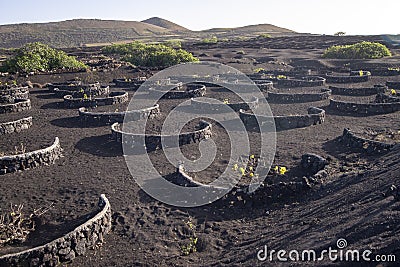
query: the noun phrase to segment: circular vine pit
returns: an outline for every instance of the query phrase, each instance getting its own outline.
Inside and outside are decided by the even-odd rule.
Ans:
[[[314,107],[311,107],[307,110],[309,114],[303,115],[274,116],[273,119],[275,123],[276,130],[279,131],[292,129],[297,128],[302,128],[324,123],[325,119],[325,111],[322,109]],[[257,117],[260,123],[266,123],[271,124],[272,118],[270,117],[255,115],[251,113],[247,112],[243,110],[239,110],[240,118],[247,127],[251,129],[256,129],[260,126],[257,121]]]
[[[59,139],[60,138],[56,137],[54,143],[50,146],[46,148],[30,152],[14,155],[8,155],[0,157],[0,174],[4,174],[34,168],[39,166],[46,165],[54,164],[54,162],[62,156],[62,152],[63,150],[60,145]]]
[[[0,104],[0,114],[10,113],[26,111],[31,109],[31,103],[30,99],[19,99],[17,98],[12,101],[13,103],[4,104]]]
[[[379,93],[383,93],[386,91],[387,87],[383,85],[374,85],[373,87],[369,87],[351,88],[341,87],[329,86],[329,88],[332,92],[333,95],[357,96],[367,96],[374,95]]]
[[[331,90],[326,88],[321,88],[320,87],[319,92],[315,93],[297,92],[299,93],[284,93],[278,92],[281,90],[272,91],[268,91],[267,95],[266,96],[267,101],[271,103],[298,103],[313,102],[325,100],[329,98],[331,94]]]
[[[229,106],[232,109],[237,112],[242,109],[243,110],[248,110],[256,108],[258,106],[259,102],[258,98],[254,97],[252,97],[249,101],[243,102],[231,103],[227,102],[223,103],[215,103],[209,102],[203,99],[200,99],[192,98],[190,103],[194,110],[200,110],[206,112],[211,112],[227,110],[225,106]]]
[[[131,121],[135,121],[144,119],[148,118],[151,119],[159,115],[160,113],[159,105],[157,104],[152,107],[137,110],[133,110],[121,112],[100,112],[90,111],[84,107],[79,108],[79,115],[81,120],[86,123],[91,123],[107,125],[115,123],[122,123],[126,117]]]
[[[341,137],[340,136],[340,141],[351,149],[362,150],[370,154],[381,153],[390,151],[395,145],[395,143],[388,143],[380,141],[370,139],[362,137],[358,134],[352,132],[349,128],[345,128]]]
[[[114,79],[113,82],[114,83],[116,87],[129,89],[130,90],[136,90],[148,79],[145,77],[137,77],[139,78],[134,78],[130,79],[124,78]]]
[[[0,135],[2,135],[14,133],[18,133],[24,130],[29,129],[32,125],[32,117],[28,117],[13,121],[1,123],[0,124]]]
[[[386,103],[364,103],[348,102],[331,99],[330,100],[329,108],[343,113],[350,114],[355,114],[374,115],[391,113],[395,112],[400,111],[400,102]]]
[[[144,139],[146,148],[149,151],[151,151],[162,148],[162,139],[166,140],[166,142],[171,144],[177,139],[180,146],[192,143],[197,143],[202,140],[209,139],[212,134],[212,124],[208,122],[204,121],[200,121],[198,127],[197,125],[197,130],[190,132],[184,132],[177,135],[146,134],[139,134],[124,132],[122,130],[122,124],[118,123],[112,124],[111,129],[112,135],[112,139],[120,143],[124,142],[130,144],[135,145],[135,143],[142,144]],[[168,140],[173,140],[170,142]]]
[[[94,216],[90,216],[87,221],[80,225],[70,232],[46,244],[18,252],[0,256],[0,266],[54,266],[64,262],[69,262],[78,256],[82,256],[90,249],[94,249],[104,242],[104,236],[110,232],[112,223],[111,219],[111,207],[109,201],[103,193],[99,198],[98,207],[98,211]]]
[[[148,89],[158,92],[158,93],[163,95],[162,98],[167,99],[180,99],[187,98],[200,97],[205,95],[206,91],[206,86],[202,84],[190,83],[175,88],[171,90],[167,91],[163,91],[155,87]]]
[[[326,81],[326,82],[331,83],[358,83],[370,81],[371,73],[367,71],[351,71],[351,74],[347,76],[341,75],[335,75],[329,74],[325,75]]]
[[[71,95],[68,95],[64,96],[64,107],[69,108],[91,107],[101,106],[108,105],[113,105],[123,103],[128,101],[129,100],[129,96],[127,92],[110,92],[107,97],[99,98],[75,98]]]

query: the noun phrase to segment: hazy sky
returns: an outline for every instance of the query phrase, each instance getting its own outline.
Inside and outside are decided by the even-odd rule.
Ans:
[[[268,0],[246,1],[212,0],[197,0],[193,1],[187,0],[141,0],[137,1],[119,0],[79,0],[66,0],[62,1],[52,0],[38,0],[24,1],[0,0],[0,24],[6,24],[28,22],[40,22],[57,21],[76,18],[90,18],[124,20],[142,20],[155,16],[161,17],[172,21],[192,30],[199,30],[217,27],[234,27],[255,24],[268,23],[300,32],[332,34],[342,30],[348,34],[380,34],[387,33],[400,34],[399,20],[400,0]]]

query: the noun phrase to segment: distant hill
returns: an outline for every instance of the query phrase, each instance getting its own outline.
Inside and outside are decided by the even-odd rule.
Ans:
[[[178,32],[186,32],[190,31],[190,30],[184,27],[170,21],[157,17],[153,17],[142,21],[141,22],[157,26],[173,31]]]
[[[211,32],[209,33],[218,32],[226,32],[247,33],[294,33],[294,31],[269,24],[260,24],[256,25],[250,25],[241,27],[231,28],[213,28],[208,30],[202,31],[205,32]]]
[[[241,35],[254,35],[257,33],[292,33],[292,31],[272,25],[266,24],[247,26],[237,28],[219,29],[213,29],[202,31],[191,31],[186,28],[167,20],[158,17],[154,17],[141,22],[137,21],[103,20],[95,19],[75,19],[57,22],[41,23],[28,23],[5,25],[0,25],[0,47],[5,48],[19,47],[31,42],[41,42],[54,47],[74,47],[86,45],[96,45],[137,40],[150,41],[161,41],[170,38],[183,39],[187,38],[194,40],[212,35],[227,37]]]

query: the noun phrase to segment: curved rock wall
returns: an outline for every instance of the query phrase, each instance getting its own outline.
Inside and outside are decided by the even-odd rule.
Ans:
[[[30,99],[16,99],[15,98],[14,103],[6,104],[0,104],[0,114],[8,113],[19,112],[31,109],[31,103]]]
[[[111,127],[112,139],[118,142],[122,143],[122,141],[129,142],[134,146],[135,142],[139,143],[139,144],[143,143],[143,139],[145,136],[146,149],[151,150],[158,149],[162,147],[162,135],[147,135],[128,133],[124,133],[121,128],[121,124],[115,122]],[[212,134],[212,125],[205,121],[200,121],[198,128],[198,130],[191,132],[180,133],[178,137],[173,135],[169,136],[163,136],[163,138],[168,144],[172,144],[175,140],[179,140],[179,145],[182,145],[199,142],[202,140],[210,138]],[[122,139],[124,135],[124,140]]]
[[[153,118],[159,115],[160,113],[159,105],[157,103],[155,106],[148,108],[137,110],[128,111],[122,112],[95,112],[89,111],[83,107],[79,108],[79,115],[82,121],[90,123],[98,123],[106,125],[116,123],[116,122],[121,123],[124,121],[125,117],[131,121],[135,121],[148,118]]]
[[[310,107],[308,110],[308,114],[304,115],[275,116],[273,117],[275,125],[277,131],[285,130],[297,128],[301,128],[323,123],[325,120],[325,111],[322,109],[314,107]],[[250,113],[246,113],[242,110],[240,110],[239,113],[241,119],[247,127],[252,128],[258,128],[258,123],[255,115]],[[271,123],[271,117],[257,116],[261,122]]]
[[[150,89],[156,91],[163,95],[162,98],[167,99],[178,99],[187,98],[200,97],[205,95],[206,91],[206,86],[202,84],[187,84],[187,90],[171,90],[164,92],[155,88]]]
[[[64,96],[64,106],[67,108],[93,107],[107,105],[113,105],[123,103],[128,101],[129,100],[129,96],[127,92],[111,92],[108,97],[100,98],[85,99],[81,98],[73,98],[73,96],[72,95],[68,95]]]
[[[369,70],[373,76],[393,76],[400,75],[400,70],[396,68],[378,68],[374,69],[371,69]]]
[[[136,90],[148,79],[145,77],[138,77],[140,78],[128,79],[114,79],[113,82],[116,86],[117,87],[124,88],[128,88],[132,90]]]
[[[42,165],[46,165],[53,164],[56,160],[62,156],[62,149],[60,145],[59,139],[60,138],[56,137],[54,143],[50,146],[46,148],[34,151],[16,155],[12,155],[0,157],[0,174],[4,174],[18,171],[37,167]]]
[[[389,103],[400,102],[400,97],[396,96],[388,95],[381,93],[379,94],[377,94],[375,100],[376,103]]]
[[[58,88],[54,88],[54,90],[53,91],[56,97],[62,98],[67,95],[71,95],[74,97],[83,97],[84,94],[94,96],[98,96],[105,95],[109,94],[110,90],[109,91],[109,86],[103,86],[97,85],[93,87],[86,87],[82,88],[83,92],[80,91],[82,90],[62,90]]]
[[[10,103],[14,103],[16,99],[29,99],[29,90],[28,86],[24,86],[26,87],[13,87],[2,89],[0,89],[0,103],[4,103],[5,104]]]
[[[395,144],[389,144],[364,138],[360,137],[353,133],[350,129],[346,128],[345,128],[341,137],[340,140],[342,142],[351,148],[364,150],[368,153],[379,153],[388,151],[395,146],[393,145]]]
[[[226,110],[226,106],[228,106],[232,109],[237,112],[241,109],[244,110],[248,110],[253,109],[257,107],[259,102],[258,100],[259,99],[254,97],[251,101],[246,102],[234,103],[222,104],[224,103],[211,103],[194,98],[191,99],[191,105],[194,109],[198,110],[207,111],[219,111]]]
[[[41,246],[15,253],[4,255],[0,257],[0,266],[56,266],[63,262],[68,262],[72,260],[77,256],[80,256],[85,254],[88,249],[93,249],[104,241],[104,237],[111,229],[111,208],[108,200],[103,193],[100,197],[98,205],[99,212],[95,216],[65,235],[59,238]]]
[[[330,89],[322,88],[320,93],[298,93],[294,94],[282,93],[268,92],[267,99],[267,100],[271,102],[290,103],[295,103],[312,102],[324,100],[329,98],[331,94],[331,90]]]
[[[380,85],[374,85],[374,87],[356,88],[345,88],[341,87],[329,86],[329,90],[330,88],[332,92],[332,94],[337,95],[358,96],[368,96],[380,93],[384,93],[386,89],[386,86]]]
[[[388,81],[387,80],[386,85],[389,89],[394,89],[399,90],[400,88],[400,82],[398,81]]]
[[[326,80],[326,82],[331,83],[355,83],[366,82],[370,79],[370,75],[364,75],[360,76],[358,73],[358,75],[350,76],[332,75],[327,75],[325,76]]]
[[[8,134],[16,132],[20,132],[29,128],[32,126],[32,117],[26,117],[28,118],[24,118],[14,121],[2,123],[0,123],[0,135]]]
[[[330,99],[330,103],[329,108],[340,111],[346,113],[363,114],[367,114],[371,115],[391,113],[395,112],[400,110],[400,102],[390,103],[361,103],[347,102]]]
[[[277,79],[277,85],[283,87],[307,87],[324,86],[326,81],[326,79],[322,77],[316,76],[307,76],[300,79],[293,78],[285,79]]]

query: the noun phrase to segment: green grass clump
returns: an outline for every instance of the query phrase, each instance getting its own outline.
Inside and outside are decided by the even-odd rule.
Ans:
[[[190,53],[185,50],[181,49],[176,49],[167,45],[163,44],[147,44],[140,42],[136,41],[131,43],[125,44],[116,44],[109,46],[104,47],[102,51],[107,54],[118,54],[122,56],[122,60],[129,62],[137,66],[154,67],[167,67],[175,65],[180,63],[187,62],[196,62],[199,60]]]
[[[385,45],[375,42],[370,42],[362,41],[364,42],[357,43],[350,45],[338,45],[332,46],[326,49],[322,57],[326,58],[345,59],[373,59],[380,58],[388,56],[391,56],[391,52]]]
[[[273,37],[269,34],[267,33],[263,33],[259,35],[258,34],[257,39],[266,39],[271,38]]]
[[[87,67],[85,64],[77,60],[72,56],[68,56],[64,51],[58,50],[52,48],[47,45],[37,42],[33,43],[30,43],[16,50],[14,56],[6,60],[0,68],[3,72],[20,72],[24,73],[42,71],[50,71],[59,69],[78,70],[86,69]]]

